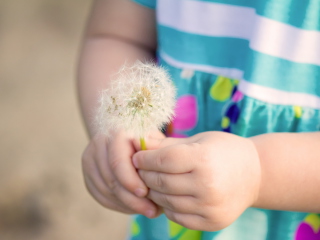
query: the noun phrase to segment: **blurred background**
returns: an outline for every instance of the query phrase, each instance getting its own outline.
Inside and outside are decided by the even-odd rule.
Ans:
[[[0,240],[72,240],[93,239],[120,240],[125,237],[128,217],[105,209],[96,203],[88,194],[83,183],[80,158],[87,142],[77,105],[75,87],[75,70],[81,37],[92,0],[0,0]]]

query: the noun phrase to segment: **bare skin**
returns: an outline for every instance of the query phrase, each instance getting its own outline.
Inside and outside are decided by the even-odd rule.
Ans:
[[[82,156],[84,178],[87,187],[92,196],[104,207],[125,213],[137,213],[152,217],[159,214],[159,207],[143,196],[147,194],[148,189],[138,175],[132,163],[131,158],[135,151],[131,139],[121,131],[113,134],[112,140],[107,140],[105,136],[97,134],[92,123],[95,108],[96,109],[100,90],[107,87],[111,75],[117,72],[124,63],[130,64],[138,60],[149,60],[153,58],[156,47],[155,15],[153,11],[142,7],[128,0],[96,0],[93,5],[92,12],[85,35],[78,68],[78,86],[79,100],[84,120],[90,139],[89,143]]]
[[[168,218],[188,228],[209,231],[215,231],[226,227],[239,217],[241,213],[249,207],[254,207],[277,210],[311,212],[320,212],[320,205],[318,200],[320,196],[318,189],[320,178],[318,171],[320,167],[320,138],[319,133],[280,133],[266,134],[250,138],[243,138],[232,134],[221,132],[204,132],[185,139],[165,138],[151,142],[153,150],[137,152],[133,157],[134,164],[137,168],[142,179],[150,189],[148,197],[163,208]]]
[[[155,17],[152,10],[126,0],[97,0],[94,4],[86,33],[79,65],[78,89],[81,109],[90,138],[89,143],[83,154],[83,171],[86,185],[89,191],[98,202],[107,208],[126,213],[140,213],[152,218],[158,216],[163,209],[168,218],[188,228],[193,229],[210,231],[222,229],[237,219],[247,207],[256,207],[270,209],[309,212],[320,212],[320,192],[317,188],[320,184],[320,133],[280,133],[266,134],[250,138],[243,138],[228,133],[216,132],[201,133],[187,139],[178,139],[166,138],[159,133],[151,135],[148,141],[148,151],[140,151],[136,140],[131,139],[122,131],[114,133],[112,140],[108,140],[103,136],[96,133],[92,123],[92,117],[100,90],[107,87],[109,78],[126,62],[130,63],[138,60],[147,60],[152,58],[156,48]]]

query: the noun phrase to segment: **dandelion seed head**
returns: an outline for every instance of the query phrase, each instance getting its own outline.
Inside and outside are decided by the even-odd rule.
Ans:
[[[174,113],[175,99],[175,89],[167,73],[164,69],[153,64],[148,63],[136,62],[132,67],[123,66],[111,82],[109,88],[102,91],[99,103],[99,107],[97,113],[96,121],[99,132],[103,133],[109,136],[111,131],[115,131],[120,129],[124,129],[132,133],[137,137],[143,137],[152,130],[157,129],[161,129],[163,125],[169,123],[173,117]]]

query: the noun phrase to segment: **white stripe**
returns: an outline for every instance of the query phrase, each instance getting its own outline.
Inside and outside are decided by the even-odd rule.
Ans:
[[[254,84],[244,80],[239,81],[238,90],[247,96],[266,102],[273,104],[284,105],[295,105],[304,107],[308,107],[316,109],[320,109],[320,98],[316,96],[308,94],[302,93],[295,93],[278,90]]]
[[[253,20],[255,10],[253,8],[233,6],[229,5],[214,3],[197,1],[187,0],[158,0],[157,5],[157,19],[160,24],[186,32],[203,35],[212,36],[224,36],[248,39],[251,35],[251,27]]]
[[[157,16],[159,24],[189,33],[208,36],[231,37],[245,39],[250,42],[250,47],[255,50],[260,52],[292,61],[302,63],[306,63],[320,65],[320,31],[305,30],[301,29],[257,15],[256,14],[254,8],[234,6],[223,4],[190,0],[158,0],[157,11]]]
[[[245,95],[261,101],[273,104],[284,105],[295,105],[304,107],[308,107],[316,109],[320,109],[320,98],[311,94],[299,93],[288,92],[258,85],[247,81],[242,79],[243,75],[243,71],[237,69],[227,68],[223,68],[205,65],[192,64],[181,62],[175,59],[163,52],[160,52],[160,57],[171,66],[182,69],[188,69],[219,75],[230,78],[240,80],[238,87],[239,91],[240,91]]]
[[[256,17],[256,26],[254,30],[254,34],[250,40],[250,46],[251,48],[260,52],[285,59],[296,62],[313,64],[320,65],[320,32],[300,29],[292,26],[269,19],[262,17]]]
[[[175,59],[163,52],[158,53],[162,59],[174,67],[184,69],[189,69],[201,71],[208,73],[219,75],[235,79],[241,79],[243,75],[243,71],[238,69],[232,68],[224,68],[207,65],[193,64],[182,62],[179,61]]]

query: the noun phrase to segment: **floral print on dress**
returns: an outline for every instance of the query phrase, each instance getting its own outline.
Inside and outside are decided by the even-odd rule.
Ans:
[[[168,222],[169,224],[169,232],[170,240],[200,240],[201,238],[202,232],[200,231],[187,229],[178,224],[174,222],[169,220]]]
[[[237,89],[238,87],[239,80],[227,78],[228,77],[218,76],[217,79],[210,89],[210,96],[215,100],[221,102],[226,102],[226,109],[221,121],[221,127],[223,131],[227,132],[231,132],[231,125],[236,123],[240,114],[240,109],[236,103],[243,99],[243,94]]]
[[[320,240],[320,214],[314,214],[310,213],[312,214],[308,214],[303,221],[304,222],[301,222],[297,229],[295,236],[295,240]]]
[[[167,135],[171,137],[183,138],[189,136],[185,134],[185,132],[191,130],[197,125],[198,119],[198,111],[197,100],[196,96],[189,94],[185,95],[182,95],[182,96],[178,98],[175,109],[175,116],[174,120],[170,123],[167,129]]]
[[[234,88],[238,83],[240,81],[221,76],[218,76],[216,80],[209,90],[209,93],[212,98],[213,99],[217,101],[223,102],[229,100],[231,97],[234,91]]]
[[[132,237],[135,237],[139,235],[141,230],[141,228],[136,219],[134,219],[133,221],[132,219],[131,228],[131,233]]]

